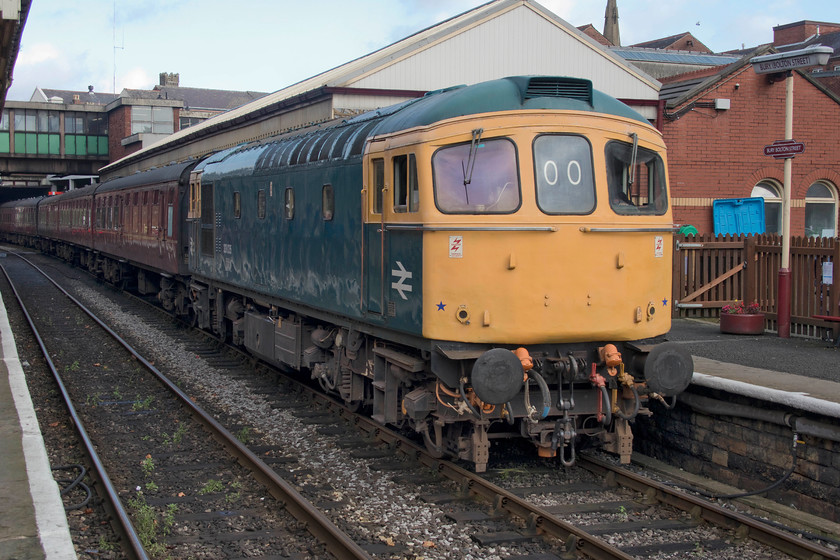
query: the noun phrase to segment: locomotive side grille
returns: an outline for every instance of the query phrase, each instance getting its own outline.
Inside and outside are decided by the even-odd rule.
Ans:
[[[590,81],[571,78],[541,77],[534,77],[529,80],[525,94],[525,99],[544,97],[553,97],[574,99],[586,102],[591,105],[592,103],[592,85]]]

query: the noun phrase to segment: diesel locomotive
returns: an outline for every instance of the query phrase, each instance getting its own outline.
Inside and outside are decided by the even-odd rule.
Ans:
[[[6,204],[0,208],[0,225],[7,239],[32,245],[77,263],[113,282],[159,298],[164,307],[271,363],[304,373],[349,405],[366,410],[379,422],[414,429],[435,455],[459,457],[485,470],[493,438],[524,438],[533,442],[540,455],[571,465],[581,439],[596,440],[628,462],[632,449],[631,423],[637,414],[650,414],[652,401],[668,406],[690,382],[694,365],[687,352],[663,339],[670,328],[672,217],[669,201],[665,147],[660,134],[641,115],[578,78],[525,76],[451,88],[346,120],[315,125],[58,196]]]

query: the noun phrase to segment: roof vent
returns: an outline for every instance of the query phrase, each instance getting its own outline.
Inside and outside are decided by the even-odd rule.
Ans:
[[[586,102],[591,105],[592,103],[592,85],[590,81],[581,79],[556,77],[535,77],[529,79],[524,96],[525,100],[540,97],[552,97],[574,99]]]

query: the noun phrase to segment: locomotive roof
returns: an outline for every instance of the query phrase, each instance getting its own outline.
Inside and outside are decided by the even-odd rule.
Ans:
[[[179,180],[182,176],[183,172],[189,167],[195,165],[196,160],[188,160],[188,161],[173,164],[153,169],[148,171],[110,180],[100,184],[97,193],[101,193],[110,191],[139,186]]]
[[[458,86],[428,93],[423,97],[366,113],[350,119],[321,124],[219,152],[204,160],[196,169],[205,169],[209,176],[219,177],[233,173],[257,172],[285,166],[358,156],[363,152],[365,141],[373,136],[391,133],[466,115],[515,110],[568,110],[615,115],[647,123],[643,116],[614,98],[592,88],[591,81],[577,78],[537,76],[520,76],[499,79],[468,86]]]
[[[382,134],[424,125],[459,116],[489,112],[517,110],[574,110],[617,115],[647,123],[643,116],[614,98],[592,88],[592,81],[577,78],[538,76],[519,76],[499,79],[468,86],[461,86],[427,94],[424,98],[411,102],[386,119],[375,133]]]

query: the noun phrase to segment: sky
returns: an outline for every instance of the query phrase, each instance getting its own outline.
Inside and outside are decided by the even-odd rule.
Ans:
[[[160,72],[179,73],[181,87],[273,92],[391,44],[418,31],[485,3],[479,0],[180,0],[33,0],[24,31],[7,99],[28,101],[36,87],[77,91],[120,92],[123,88],[148,89],[159,83]],[[773,42],[773,27],[804,20],[840,23],[840,0],[617,0],[621,42],[624,46],[689,32],[716,53]],[[574,26],[590,24],[603,31],[606,0],[536,0],[540,4]]]

